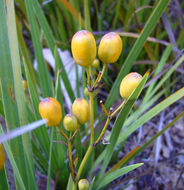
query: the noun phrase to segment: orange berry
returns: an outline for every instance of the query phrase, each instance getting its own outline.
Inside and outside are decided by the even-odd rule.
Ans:
[[[60,103],[55,99],[51,97],[48,97],[44,99],[40,102],[39,106],[39,110],[40,114],[43,119],[47,119],[48,120],[47,123],[48,126],[55,126],[59,125],[62,119],[62,111]]]

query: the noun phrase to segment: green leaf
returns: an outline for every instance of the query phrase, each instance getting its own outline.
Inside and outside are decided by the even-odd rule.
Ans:
[[[17,163],[14,158],[13,153],[9,145],[8,146],[8,142],[4,142],[3,144],[6,151],[8,157],[10,161],[12,168],[13,168],[16,179],[18,181],[19,185],[19,186],[22,190],[26,190],[23,179],[22,180],[21,174],[18,168]],[[1,125],[0,126],[0,134],[4,134],[4,132]]]
[[[19,48],[18,46],[17,31],[16,27],[15,14],[14,1],[10,0],[7,0],[7,8],[8,6],[7,13],[8,33],[11,56],[13,72],[14,83],[15,87],[15,94],[17,105],[18,113],[20,124],[20,125],[24,125],[28,123],[27,114],[26,103],[25,99],[26,100],[22,83],[21,60],[20,62]],[[28,183],[30,189],[36,189],[36,183],[34,166],[33,161],[33,157],[31,144],[29,134],[26,134],[22,136],[23,142],[23,146],[24,148],[26,168],[25,169],[27,173],[27,178],[32,181],[30,182],[32,183]]]
[[[132,165],[125,167],[124,167],[113,172],[106,176],[99,179],[95,184],[95,186],[97,190],[104,186],[105,186],[111,182],[112,181],[125,174],[143,165],[143,163],[139,163],[137,164]]]
[[[39,77],[41,89],[43,94],[43,97],[47,97],[52,96],[52,84],[50,76],[44,60],[42,50],[42,45],[40,39],[40,33],[36,19],[36,17],[33,10],[33,1],[31,0],[25,0],[26,7],[28,18],[30,24],[32,39],[34,48],[37,61],[39,73]]]
[[[163,110],[178,100],[184,96],[184,87],[182,88],[164,100],[160,103],[155,106],[150,110],[146,112],[143,116],[138,119],[122,133],[119,137],[120,141],[123,141],[131,134],[142,125],[144,124],[155,116]]]
[[[135,102],[142,90],[146,82],[148,77],[148,73],[146,73],[143,77],[137,88],[134,91],[128,99],[124,106],[121,110],[114,124],[113,130],[112,130],[109,142],[110,143],[105,149],[105,155],[104,160],[102,166],[102,168],[99,175],[102,177],[110,161],[113,154],[114,149],[119,136],[122,128],[127,117],[131,109]]]
[[[0,190],[8,190],[9,189],[8,180],[6,176],[6,172],[4,167],[3,169],[0,170],[0,180],[1,178],[0,183]]]
[[[112,87],[109,95],[107,100],[106,101],[106,107],[110,107],[117,96],[119,92],[119,88],[116,87],[119,87],[121,80],[131,69],[134,62],[136,60],[142,49],[143,48],[147,38],[151,33],[155,27],[159,19],[166,8],[169,2],[169,0],[162,1],[160,0],[154,9],[142,31],[140,36],[136,41],[134,45],[128,55],[128,56],[125,61]]]
[[[58,62],[60,66],[62,79],[69,96],[72,102],[74,101],[75,97],[73,90],[72,90],[70,82],[67,75],[61,59],[58,52],[59,51],[55,51],[55,40],[52,34],[51,30],[40,6],[37,0],[32,0],[32,3],[30,4],[30,8],[34,8],[35,14],[36,15],[41,26],[43,30],[45,37],[46,40],[49,47],[52,52],[53,56],[56,55]],[[56,70],[55,72],[57,72]]]

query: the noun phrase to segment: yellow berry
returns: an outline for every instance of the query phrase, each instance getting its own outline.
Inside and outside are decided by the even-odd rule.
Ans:
[[[43,119],[47,119],[48,120],[47,123],[48,126],[56,126],[60,124],[62,117],[62,111],[60,103],[55,99],[51,97],[48,97],[44,99],[40,102],[39,106],[39,110],[40,114]]]
[[[26,80],[22,80],[22,82],[24,90],[26,90],[28,87],[27,81]]]
[[[120,36],[118,34],[114,32],[110,32],[103,36],[100,42],[99,48],[98,50],[98,54],[101,61],[105,64],[109,63],[113,63],[117,61],[121,53],[122,49],[122,40]]]
[[[121,82],[120,87],[120,94],[125,100],[128,99],[128,98],[132,93],[138,85],[142,79],[142,77],[139,73],[133,72],[125,76]]]
[[[88,190],[89,187],[89,183],[87,179],[81,179],[78,183],[79,190]]]
[[[72,111],[73,115],[75,115],[78,121],[81,125],[85,123],[86,123],[86,122],[89,118],[89,113],[90,113],[89,109],[89,105],[87,101],[88,100],[86,100],[83,98],[77,98],[74,102],[72,106]]]
[[[99,59],[95,59],[92,63],[92,66],[97,69],[99,67],[100,63]]]
[[[1,143],[0,145],[0,170],[4,167],[5,159],[5,154],[4,149]]]
[[[64,118],[63,123],[66,130],[72,132],[76,130],[78,126],[78,122],[75,116],[70,114],[67,114]]]
[[[85,30],[80,30],[82,31],[79,31],[73,36],[71,46],[73,57],[76,63],[82,66],[87,67],[93,62],[96,56],[96,44],[94,36],[89,31]]]

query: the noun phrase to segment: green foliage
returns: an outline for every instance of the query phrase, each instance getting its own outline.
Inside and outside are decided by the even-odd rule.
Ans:
[[[71,140],[73,151],[73,166],[69,165],[68,155],[72,156],[65,145],[67,141],[59,132],[57,128],[48,128],[44,125],[29,133],[3,143],[6,153],[14,172],[16,189],[38,189],[35,169],[39,170],[43,175],[47,176],[47,189],[50,189],[52,178],[59,189],[78,189],[70,172],[72,167],[76,169],[73,174],[79,178],[84,177],[90,179],[90,190],[97,189],[105,189],[109,183],[121,176],[141,166],[142,163],[124,166],[153,142],[178,120],[183,116],[183,112],[178,115],[149,141],[135,151],[112,172],[106,172],[107,167],[113,167],[111,163],[113,154],[118,155],[118,145],[122,148],[131,134],[162,111],[179,100],[184,96],[184,88],[177,89],[175,85],[181,79],[175,71],[183,63],[184,57],[178,47],[183,47],[183,30],[179,31],[178,38],[175,45],[166,41],[168,33],[160,27],[160,18],[167,9],[169,0],[157,0],[154,6],[150,7],[150,1],[119,1],[106,0],[102,1],[58,0],[49,2],[41,0],[7,0],[0,2],[0,107],[0,114],[5,120],[8,131],[41,119],[38,108],[41,99],[48,96],[56,98],[60,103],[62,107],[63,119],[65,115],[65,100],[60,83],[61,79],[71,102],[82,96],[80,88],[84,90],[87,86],[85,68],[82,69],[82,76],[79,76],[79,66],[76,64],[76,94],[73,90],[70,79],[57,49],[70,50],[70,44],[73,34],[80,29],[85,29],[94,32],[97,44],[104,32],[123,28],[126,32],[119,32],[123,40],[123,52],[118,62],[110,65],[103,76],[104,90],[108,93],[104,109],[109,109],[116,101],[120,102],[119,87],[122,78],[131,71],[137,71],[144,75],[142,80],[121,109],[115,120],[112,131],[106,137],[110,144],[104,146],[100,140],[100,145],[94,142],[90,143],[90,123],[84,124]],[[94,116],[95,140],[99,137],[102,130],[98,127],[106,117],[100,110],[97,101],[99,88],[90,95],[94,99],[92,119]],[[44,59],[43,50],[46,47],[50,49],[55,61],[55,67],[52,71]],[[0,189],[9,189],[7,176],[5,168],[0,171]],[[135,61],[151,59],[152,64],[148,66],[143,64],[135,65]],[[28,89],[24,90],[22,83],[23,78],[28,82]],[[138,99],[140,103],[137,110],[131,110]],[[98,168],[100,163],[102,163],[101,169],[96,176],[94,171]],[[33,59],[37,60],[38,70],[33,67]],[[93,74],[93,81],[88,75],[88,86],[90,79],[93,83],[97,74]],[[61,123],[58,127],[68,135]],[[0,126],[0,134],[5,134],[4,128]],[[172,23],[170,30],[180,24]],[[107,112],[107,125],[111,120]],[[146,72],[149,68],[151,72],[150,78]],[[145,23],[141,30],[139,23]],[[150,35],[155,36],[154,40],[149,38]],[[138,33],[139,36],[135,42],[134,39]],[[119,163],[116,157],[114,162]]]

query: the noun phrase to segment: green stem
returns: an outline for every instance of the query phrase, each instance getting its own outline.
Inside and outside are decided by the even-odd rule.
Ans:
[[[93,100],[93,93],[91,92],[89,92],[90,104],[90,122],[91,132],[90,143],[93,144],[94,140],[94,116],[93,103],[94,105]],[[91,86],[90,72],[89,68],[86,68],[87,76],[88,80],[88,84],[91,89],[92,84]]]
[[[98,144],[103,136],[105,132],[110,121],[110,117],[108,117],[105,124],[103,129],[100,134],[97,140],[95,141],[94,145]]]
[[[62,129],[58,126],[57,127],[60,131],[61,135],[68,141],[68,137],[67,136]]]
[[[97,86],[95,85],[100,82],[105,72],[107,65],[108,64],[103,64],[103,69],[102,67],[101,75],[98,77],[97,78],[93,86],[93,87]]]
[[[125,105],[126,101],[124,100],[120,105],[111,115],[112,118],[124,105]]]
[[[94,140],[94,117],[93,102],[93,93],[91,92],[89,92],[90,104],[90,120],[91,130],[91,134],[90,143],[93,144]]]
[[[69,165],[71,173],[72,178],[75,183],[74,169],[73,166],[72,152],[72,145],[70,140],[68,142],[68,147],[69,161]],[[70,139],[72,137],[72,132],[70,132]]]
[[[93,149],[93,145],[90,145],[81,163],[79,169],[77,173],[76,180],[77,183],[80,179],[80,177],[84,168],[87,161],[88,160],[91,153]]]

